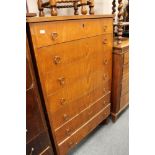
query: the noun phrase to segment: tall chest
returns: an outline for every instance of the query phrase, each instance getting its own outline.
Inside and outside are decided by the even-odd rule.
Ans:
[[[113,30],[113,20],[112,16],[73,16],[71,17],[52,17],[32,18],[27,20],[30,32],[30,38],[32,41],[32,48],[31,53],[32,53],[38,74],[38,81],[40,84],[44,99],[50,125],[57,151],[58,154],[65,154],[74,146],[78,143],[100,123],[107,118],[110,114],[111,78],[112,80],[112,58]]]

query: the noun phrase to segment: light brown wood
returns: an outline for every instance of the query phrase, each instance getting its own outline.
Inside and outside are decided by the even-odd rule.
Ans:
[[[114,20],[109,16],[89,16],[91,17],[83,16],[76,16],[72,17],[61,17],[47,18],[43,17],[39,19],[30,20],[29,24],[31,40],[32,38],[34,60],[38,74],[38,78],[44,99],[51,130],[57,150],[57,154],[64,155],[77,143],[78,143],[96,127],[100,123],[107,119],[110,114],[110,98],[111,90],[112,68],[112,58],[113,30],[112,24]]]
[[[108,114],[110,111],[110,105],[106,105],[108,106],[104,109],[103,109],[99,112],[80,128],[67,139],[61,143],[59,144],[60,148],[60,154],[67,154],[68,150],[72,148],[74,146],[78,144],[79,142],[80,141],[96,127],[96,124],[100,124],[106,117],[107,119]]]
[[[93,102],[98,99],[102,97],[102,95],[105,95],[110,93],[111,88],[111,84],[110,81],[112,80],[109,80],[104,86],[104,88],[101,86],[94,89],[90,92],[89,92],[85,95],[84,95],[80,98],[75,101],[71,102],[70,104],[65,100],[66,102],[55,112],[51,113],[54,126],[57,126],[56,130],[58,130],[63,124],[68,122],[69,121],[76,115],[82,111],[86,108]],[[68,118],[68,120],[66,121],[64,121],[64,114],[67,114]]]
[[[105,14],[107,15],[87,15],[75,16],[77,17],[73,16],[60,16],[54,17],[56,16],[48,17],[41,17],[37,18],[39,17],[35,17],[27,18],[26,21],[27,23],[31,23],[46,22],[61,21],[71,20],[75,20],[88,19],[100,19],[107,18],[105,19],[112,18],[113,18],[113,15]]]
[[[88,119],[90,119],[102,109],[108,104],[106,103],[110,103],[110,94],[105,95],[107,96],[102,96],[101,98],[96,101],[95,101],[88,107],[79,113],[73,118],[62,126],[62,127],[57,130],[56,131],[57,142],[59,143],[66,139],[68,137],[75,131],[88,121]]]
[[[111,19],[106,19],[102,18],[104,19],[99,19],[89,20],[91,19],[83,20],[71,20],[67,22],[52,22],[32,24],[31,28],[32,36],[33,34],[37,35],[36,40],[36,45],[38,48],[50,45],[58,44],[59,43],[71,41],[84,38],[91,37],[107,33],[110,33],[112,30],[112,23]],[[95,29],[95,31],[92,31],[92,29]],[[72,27],[72,29],[69,28]]]

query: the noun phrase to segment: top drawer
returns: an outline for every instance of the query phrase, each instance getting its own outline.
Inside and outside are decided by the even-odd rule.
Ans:
[[[69,41],[78,39],[90,37],[107,33],[112,33],[113,28],[112,27],[112,18],[104,18],[102,19],[96,19],[76,20],[60,21],[54,22],[50,22],[36,23],[32,23],[30,27],[31,27],[31,33],[34,38],[35,38],[36,46],[37,48],[55,44]]]

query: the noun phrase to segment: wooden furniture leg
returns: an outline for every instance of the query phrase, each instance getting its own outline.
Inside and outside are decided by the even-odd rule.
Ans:
[[[78,2],[74,2],[74,15],[79,15],[78,8]]]
[[[90,0],[89,7],[89,14],[94,14],[94,0]]]
[[[57,16],[57,11],[56,4],[56,0],[50,0],[51,10],[51,15],[53,16]]]
[[[118,116],[112,113],[111,112],[111,116],[113,123],[115,123],[118,117]]]
[[[39,14],[40,18],[42,16],[44,16],[43,8],[44,9],[42,6],[42,0],[38,0],[37,5],[38,3]]]
[[[122,41],[123,27],[123,5],[122,0],[118,0],[118,5],[119,3],[118,8],[118,43],[117,41],[118,45],[121,45]]]
[[[85,5],[86,3],[87,5],[86,0],[81,0],[81,6],[82,4],[81,9],[81,11],[82,15],[86,15],[87,13],[86,6]]]

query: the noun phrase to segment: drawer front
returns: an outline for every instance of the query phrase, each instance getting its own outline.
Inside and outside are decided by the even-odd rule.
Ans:
[[[120,110],[122,108],[129,103],[129,93],[126,93],[125,95],[121,97],[120,102]]]
[[[54,71],[59,70],[68,64],[76,63],[80,60],[86,58],[91,58],[95,55],[100,54],[105,54],[105,56],[109,54],[104,53],[106,52],[104,51],[109,52],[109,50],[112,54],[112,45],[108,45],[112,43],[112,34],[107,34],[105,35],[95,36],[95,37],[83,39],[78,40],[64,43],[51,46],[45,47],[38,49],[36,54],[37,56],[38,65],[43,72],[44,73],[50,72],[54,70]],[[97,45],[95,46],[94,47],[94,42]],[[107,40],[105,43],[105,39]],[[103,49],[106,48],[105,50]],[[82,47],[82,51],[81,49]]]
[[[110,80],[107,82],[102,86],[102,85],[94,89],[90,92],[89,92],[85,95],[74,101],[69,104],[67,104],[67,103],[56,111],[57,112],[51,113],[51,116],[54,128],[56,129],[63,125],[64,123],[70,121],[74,116],[79,114],[79,113],[85,109],[92,103],[102,97],[102,96],[107,94],[110,93],[111,89],[111,80]],[[66,121],[64,119],[64,115],[67,115],[68,120]]]
[[[38,104],[38,101],[36,95],[34,91],[34,89],[29,89],[31,90],[26,91],[26,129],[27,127],[26,138],[27,142],[31,140],[31,139],[35,137],[41,132],[45,129],[44,128],[43,122],[40,111]]]
[[[78,143],[86,136],[99,124],[106,118],[110,115],[110,104],[104,109],[103,109],[99,112],[92,118],[80,128],[73,134],[67,139],[59,144],[59,148],[60,154],[67,154],[68,150],[69,150]]]
[[[108,95],[103,96],[99,99],[91,103],[91,105],[82,111],[73,118],[68,122],[58,129],[57,129],[55,133],[56,137],[57,143],[61,143],[60,142],[68,137],[79,128],[90,119],[97,113],[102,109],[106,107],[110,102],[110,94],[106,94]]]
[[[127,93],[129,92],[129,75],[127,73],[126,75],[123,79],[122,81],[122,85],[121,96],[123,96]]]
[[[108,61],[108,59],[106,59],[109,64],[110,65],[104,64],[104,57],[99,56],[97,60],[99,61],[96,61],[96,59],[92,59],[90,60],[72,64],[73,65],[65,66],[64,69],[54,72],[50,73],[47,75],[45,81],[44,79],[45,84],[45,88],[47,93],[47,95],[51,95],[55,93],[61,89],[63,88],[67,88],[69,86],[73,85],[78,82],[78,81],[83,79],[94,74],[98,73],[98,74],[99,77],[99,74],[103,76],[109,76],[108,73],[111,68],[112,61],[111,57]],[[98,72],[102,71],[104,73],[102,74],[101,74]]]
[[[49,138],[47,133],[45,132],[42,133],[30,142],[28,144],[27,142],[26,149],[26,155],[54,155],[52,147],[51,147]]]
[[[112,33],[113,30],[112,21],[113,23],[112,19],[88,19],[84,20],[74,20],[53,22],[49,22],[37,23],[31,24],[31,32],[34,37],[35,37],[36,45],[38,47],[42,47],[59,43],[75,40],[85,38],[103,34],[108,33]]]
[[[55,112],[60,108],[66,104],[72,104],[70,103],[85,95],[89,92],[90,92],[94,89],[102,85],[104,89],[104,84],[111,79],[111,70],[110,70],[105,73],[101,70],[100,70],[82,79],[78,80],[74,84],[70,86],[65,86],[67,87],[63,88],[56,93],[52,95],[48,96],[48,101],[50,109],[50,112]],[[64,104],[64,100],[65,98],[65,102]]]
[[[129,62],[129,52],[125,52],[124,55],[124,64],[128,64]]]

